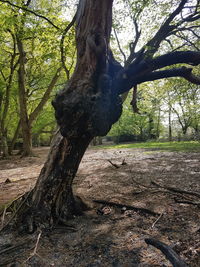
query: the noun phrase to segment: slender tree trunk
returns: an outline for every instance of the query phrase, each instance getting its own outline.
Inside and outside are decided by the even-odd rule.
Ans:
[[[27,100],[25,84],[25,70],[26,54],[24,50],[22,40],[21,42],[20,36],[15,37],[17,41],[17,45],[19,52],[19,59],[18,80],[19,100],[20,113],[20,117],[21,125],[23,140],[23,149],[22,156],[33,156],[32,145],[31,126],[29,122],[27,107]]]
[[[16,129],[13,137],[11,141],[11,143],[9,149],[9,154],[11,155],[13,151],[14,147],[18,137],[20,128],[21,121],[19,119],[18,125],[17,123],[17,128]]]
[[[149,119],[148,124],[149,122],[148,129],[148,138],[150,139],[154,139],[155,137],[155,136],[152,132],[152,131],[154,127],[154,120],[151,114],[148,115]]]
[[[161,109],[159,106],[158,115],[157,123],[156,132],[156,138],[159,138],[160,134],[160,125],[161,113]]]
[[[171,143],[172,140],[172,132],[171,117],[171,107],[169,104],[168,117],[168,138]]]
[[[109,43],[112,21],[112,0],[86,0],[80,1],[77,16],[76,38],[77,48],[77,64],[73,75],[66,88],[58,93],[53,103],[56,113],[56,118],[60,129],[53,141],[51,149],[47,160],[41,172],[35,187],[29,195],[18,213],[18,221],[20,225],[25,226],[27,231],[31,232],[40,224],[46,225],[58,222],[66,222],[67,218],[80,212],[80,206],[73,195],[72,184],[80,162],[91,140],[96,136],[105,136],[113,124],[119,119],[122,110],[121,101],[115,89],[113,58],[109,48]],[[112,64],[112,75],[109,71]]]
[[[7,138],[6,129],[4,129],[4,131],[1,135],[1,139],[2,153],[2,157],[4,158],[8,158],[9,156],[8,147]]]

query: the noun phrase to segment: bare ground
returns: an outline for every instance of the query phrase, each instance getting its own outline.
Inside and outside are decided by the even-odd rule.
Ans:
[[[143,149],[123,149],[119,150],[109,149],[94,149],[90,148],[84,157],[77,176],[74,182],[74,190],[91,208],[82,216],[69,221],[69,226],[55,229],[51,232],[38,232],[29,236],[21,236],[16,233],[0,234],[0,266],[85,266],[89,267],[106,266],[120,267],[139,266],[171,266],[160,251],[151,246],[147,246],[143,239],[152,237],[169,244],[191,267],[200,266],[200,212],[199,197],[186,194],[178,194],[151,184],[151,180],[163,186],[170,186],[178,189],[196,192],[200,194],[200,153],[191,153],[151,151]],[[0,207],[23,194],[33,187],[48,152],[47,148],[41,148],[34,151],[39,157],[21,159],[17,156],[10,160],[0,160]],[[160,214],[156,216],[129,209],[95,203],[94,199],[120,203],[126,205],[149,209]],[[114,167],[108,160],[117,165],[119,168]],[[198,205],[177,202],[192,202]],[[6,222],[2,216],[2,222]]]

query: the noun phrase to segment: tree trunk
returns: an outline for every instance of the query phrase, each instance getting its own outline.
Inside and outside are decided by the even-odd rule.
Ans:
[[[171,143],[172,140],[172,132],[171,117],[171,107],[169,104],[168,117],[168,138]]]
[[[158,115],[157,123],[156,132],[156,139],[158,139],[160,135],[160,127],[161,113],[161,109],[159,106]]]
[[[19,133],[21,121],[19,119],[19,121],[16,128],[14,135],[11,141],[11,143],[9,149],[9,155],[12,155],[13,150],[15,146]]]
[[[65,223],[68,218],[75,214],[81,214],[84,205],[73,196],[72,183],[78,169],[81,160],[92,138],[88,137],[66,138],[61,136],[59,132],[55,135],[48,158],[40,174],[35,187],[28,196],[22,209],[18,214],[18,220],[21,226],[25,227],[25,230],[30,233],[34,231],[38,225],[42,225],[46,227],[49,227],[57,223]]]
[[[109,43],[112,21],[112,0],[86,0],[79,3],[77,15],[76,40],[77,46],[77,64],[73,75],[66,88],[60,92],[58,94],[53,102],[56,117],[60,130],[54,139],[48,158],[41,172],[35,187],[24,202],[18,214],[18,221],[20,225],[25,226],[27,231],[32,232],[39,224],[47,225],[58,222],[65,223],[68,217],[74,214],[80,213],[80,205],[77,205],[72,189],[72,183],[81,160],[91,140],[96,136],[105,136],[111,127],[119,118],[121,114],[122,108],[121,100],[115,90],[115,71],[114,67],[115,63],[111,52],[109,48]]]
[[[25,70],[26,54],[23,47],[23,44],[20,38],[20,34],[16,37],[18,50],[19,50],[19,59],[18,80],[19,100],[20,113],[20,117],[23,140],[23,149],[22,156],[32,156],[33,154],[32,147],[31,126],[29,122],[27,107],[27,100],[25,84]]]
[[[1,136],[2,153],[2,157],[4,158],[8,158],[9,156],[8,147],[7,138],[6,129],[4,129],[4,131]]]

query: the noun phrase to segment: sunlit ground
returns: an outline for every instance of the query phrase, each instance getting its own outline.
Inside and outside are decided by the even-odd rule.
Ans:
[[[154,149],[165,151],[171,151],[190,152],[200,152],[200,142],[196,141],[183,141],[179,142],[149,142],[137,143],[123,144],[111,145],[107,145],[103,146],[103,148],[108,148],[106,149],[113,148],[119,149],[122,148],[136,148],[147,149],[151,149],[156,150]],[[98,146],[100,147],[102,148],[102,146]]]

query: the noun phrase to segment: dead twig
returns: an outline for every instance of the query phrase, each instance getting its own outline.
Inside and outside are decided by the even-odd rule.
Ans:
[[[115,164],[110,160],[108,159],[107,161],[113,166],[118,169],[119,167],[120,169],[120,166],[116,164]]]
[[[154,228],[155,225],[160,219],[163,215],[163,213],[160,214],[160,215],[152,225],[151,228]]]
[[[41,237],[42,232],[43,231],[39,230],[39,234],[38,234],[35,246],[33,252],[31,254],[24,262],[25,263],[31,259],[32,257],[36,255],[41,258],[41,257],[37,252],[39,241]]]
[[[158,240],[150,238],[148,238],[144,241],[149,245],[151,245],[155,247],[160,250],[171,263],[172,263],[173,267],[188,267],[188,266],[180,257],[171,247],[162,242],[161,242]]]
[[[160,215],[159,213],[149,210],[149,209],[137,207],[124,204],[117,203],[103,200],[93,200],[93,202],[105,205],[112,206],[119,208],[126,208],[128,210],[134,210],[142,213],[146,213],[154,216]]]
[[[175,202],[180,203],[194,205],[200,208],[200,202],[195,202],[187,200],[183,200],[176,198],[174,198]]]
[[[163,186],[153,181],[151,181],[152,185],[154,185],[161,188],[171,191],[175,193],[185,194],[194,196],[200,198],[200,193],[190,191],[178,189],[173,187]]]

